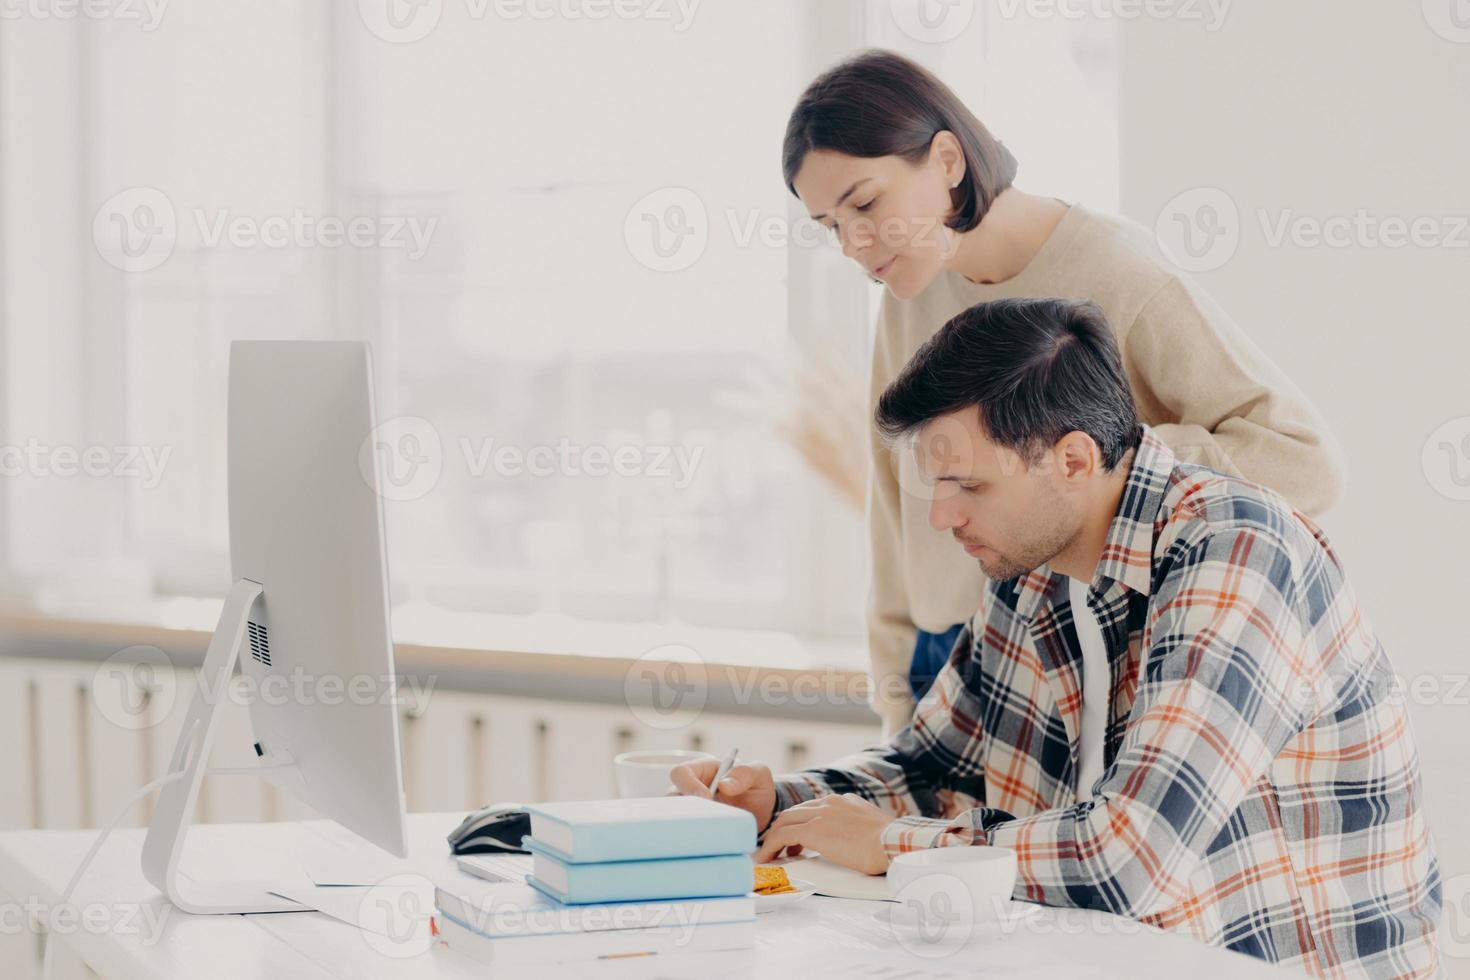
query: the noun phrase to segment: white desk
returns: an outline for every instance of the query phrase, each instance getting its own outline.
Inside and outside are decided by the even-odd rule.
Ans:
[[[1298,974],[1097,912],[1041,908],[1008,932],[979,936],[967,948],[941,956],[919,955],[926,947],[912,938],[902,942],[873,913],[890,905],[816,897],[759,917],[757,949],[726,953],[700,953],[585,963],[537,971],[536,976],[615,977],[730,977],[821,976],[839,972],[871,978],[912,978],[973,975],[1159,978],[1289,980]],[[315,911],[245,916],[192,917],[173,910],[142,876],[139,859],[143,830],[115,832],[77,889],[72,905],[107,909],[114,927],[92,931],[79,927],[62,938],[100,976],[149,980],[157,978],[397,978],[488,976],[491,970],[439,947],[405,957],[387,955],[354,927]],[[351,839],[333,823],[311,822],[199,827],[192,834],[187,862],[205,860],[212,871],[258,878],[274,859]],[[8,902],[53,903],[94,836],[86,831],[26,831],[0,834],[0,890]],[[416,814],[409,817],[411,860],[438,875],[453,869],[443,837],[462,814]],[[156,942],[146,940],[148,916],[161,923]],[[122,929],[125,916],[138,931]]]

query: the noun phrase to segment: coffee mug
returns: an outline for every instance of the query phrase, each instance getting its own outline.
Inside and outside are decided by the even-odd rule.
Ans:
[[[960,920],[978,923],[999,921],[1009,908],[1017,876],[1016,852],[1003,848],[978,845],[941,847],[903,853],[893,858],[887,873],[888,882],[899,905],[893,914],[896,920],[958,916]]]
[[[716,757],[709,753],[690,750],[640,750],[618,754],[613,761],[614,775],[618,796],[624,798],[663,796],[671,786],[671,770],[675,765]]]

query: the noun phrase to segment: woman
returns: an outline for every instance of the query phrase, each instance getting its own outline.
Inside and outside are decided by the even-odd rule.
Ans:
[[[1149,234],[1135,224],[1013,187],[1017,162],[945,85],[921,66],[890,52],[868,51],[842,62],[813,81],[791,114],[782,151],[785,183],[816,219],[834,232],[846,255],[887,288],[876,328],[869,407],[918,347],[952,316],[975,303],[1005,297],[1089,298],[1101,307],[1117,335],[1141,417],[1180,456],[1272,487],[1307,515],[1317,515],[1335,503],[1343,478],[1337,452],[1318,414],[1304,397],[1199,288],[1160,259]],[[972,559],[927,523],[928,500],[898,472],[904,465],[873,435],[869,515],[873,577],[868,626],[875,691],[873,701],[888,735],[907,725],[915,702],[947,658],[960,627],[977,609],[986,582]]]

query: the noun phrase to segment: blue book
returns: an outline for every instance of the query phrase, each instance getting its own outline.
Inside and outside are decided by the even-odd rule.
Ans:
[[[578,864],[567,863],[538,845],[533,837],[524,841],[533,854],[533,874],[527,877],[527,883],[558,902],[575,905],[595,903],[672,900],[745,895],[753,890],[753,863],[748,855],[738,854],[683,858]]]
[[[710,800],[685,796],[659,797],[535,804],[526,807],[531,817],[531,838],[569,864],[737,854],[747,854],[757,848],[754,816],[743,810]]]

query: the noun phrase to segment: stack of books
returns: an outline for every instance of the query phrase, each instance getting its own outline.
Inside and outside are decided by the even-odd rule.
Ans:
[[[481,959],[494,957],[503,962],[556,961],[596,957],[741,948],[754,946],[753,866],[749,854],[756,846],[754,819],[746,811],[689,796],[530,805],[531,834],[523,843],[532,855],[532,871],[525,884],[458,881],[436,889],[436,928],[441,943]]]

